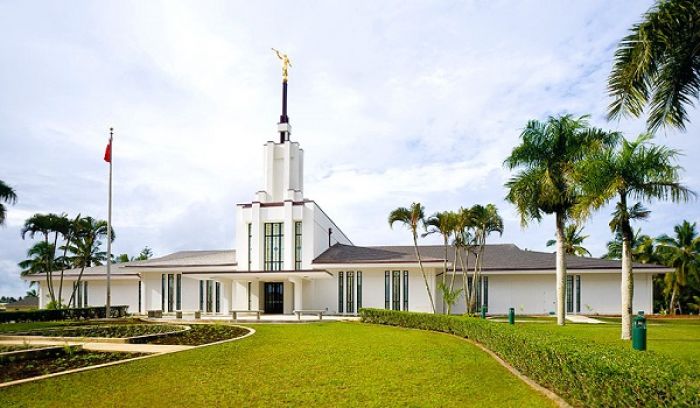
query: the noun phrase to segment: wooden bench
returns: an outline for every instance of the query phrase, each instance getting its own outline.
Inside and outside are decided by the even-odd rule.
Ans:
[[[260,317],[263,312],[261,310],[255,309],[247,310],[249,309],[237,309],[235,310],[231,310],[232,317],[234,321],[238,321],[238,314],[256,314],[257,320],[260,320]]]
[[[323,314],[327,311],[323,310],[295,310],[294,313],[297,316],[298,320],[301,320],[301,316],[304,314],[311,315],[317,315],[320,321],[321,319],[322,321]]]

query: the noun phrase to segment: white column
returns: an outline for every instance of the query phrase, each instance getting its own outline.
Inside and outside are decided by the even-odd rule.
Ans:
[[[294,287],[294,310],[303,310],[303,279],[296,277],[289,277],[289,281],[293,283]]]
[[[293,206],[291,201],[285,201],[284,206],[283,243],[284,247],[283,258],[283,268],[287,270],[294,270],[294,253],[295,249],[294,242],[294,229]]]

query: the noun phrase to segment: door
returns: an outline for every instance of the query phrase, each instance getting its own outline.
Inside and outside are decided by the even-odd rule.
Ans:
[[[283,282],[264,282],[264,312],[267,314],[283,314]]]

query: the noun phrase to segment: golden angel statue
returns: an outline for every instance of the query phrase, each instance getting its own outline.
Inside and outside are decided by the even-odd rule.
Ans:
[[[283,80],[286,82],[288,78],[288,67],[292,66],[290,61],[288,55],[282,53],[278,50],[274,48],[271,48],[276,54],[278,58],[282,61],[283,71]]]

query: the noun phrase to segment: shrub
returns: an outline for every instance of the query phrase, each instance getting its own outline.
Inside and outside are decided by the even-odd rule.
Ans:
[[[361,309],[360,313],[363,322],[445,332],[477,341],[497,354],[521,372],[540,384],[552,390],[573,405],[582,406],[700,406],[700,375],[694,367],[651,352],[640,352],[604,346],[589,340],[548,336],[523,326],[513,326],[474,318],[372,309]]]
[[[0,323],[19,322],[28,322],[49,321],[82,319],[105,318],[106,314],[105,307],[87,307],[85,308],[57,309],[47,309],[23,311],[0,312]],[[112,318],[117,318],[126,316],[128,306],[111,306],[110,314]]]

